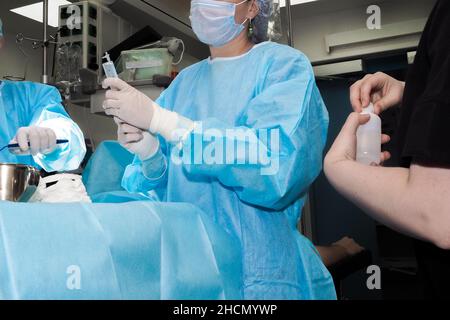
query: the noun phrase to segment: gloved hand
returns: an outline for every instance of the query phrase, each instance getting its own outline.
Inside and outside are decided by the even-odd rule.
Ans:
[[[175,113],[162,108],[145,95],[118,78],[107,78],[103,83],[103,88],[112,88],[106,94],[106,99],[103,105],[106,113],[115,117],[130,125],[145,131],[149,131],[154,135],[160,135],[169,142],[174,143],[179,143],[194,127],[194,122]]]
[[[107,78],[103,83],[103,89],[112,88],[106,92],[105,100],[103,104],[106,114],[118,118],[124,122],[145,131],[149,131],[154,112],[153,101],[147,96],[120,79],[116,78]]]
[[[22,152],[30,151],[33,156],[39,153],[46,154],[50,153],[56,148],[57,142],[57,138],[55,132],[51,129],[42,127],[33,126],[29,127],[23,127],[19,129],[17,133],[15,138],[10,143],[18,143],[20,148]]]
[[[125,123],[117,118],[113,118],[118,126],[118,140],[121,145],[132,153],[136,155],[143,161],[144,161],[152,157],[159,150],[160,144],[158,138],[150,133],[137,128]]]

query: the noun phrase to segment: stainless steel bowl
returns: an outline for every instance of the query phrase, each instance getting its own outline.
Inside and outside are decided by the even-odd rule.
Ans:
[[[38,169],[30,166],[13,164],[0,164],[0,201],[26,202],[34,193],[39,183],[40,177],[40,173]]]

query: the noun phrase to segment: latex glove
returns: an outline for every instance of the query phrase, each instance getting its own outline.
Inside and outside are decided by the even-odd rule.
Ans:
[[[155,155],[158,150],[160,146],[159,140],[157,137],[150,133],[125,123],[116,117],[114,120],[118,126],[118,140],[121,145],[132,153],[136,155],[143,161],[148,159]]]
[[[18,143],[20,148],[22,152],[26,152],[30,151],[33,156],[39,153],[44,154],[48,154],[52,152],[56,148],[57,144],[57,138],[55,132],[51,129],[42,127],[33,126],[29,127],[23,127],[19,129],[17,133],[15,138],[10,143]]]
[[[175,113],[167,110],[161,107],[148,97],[122,80],[117,78],[107,78],[103,83],[103,88],[112,88],[106,94],[106,99],[103,105],[106,113],[115,117],[130,125],[145,131],[149,131],[154,135],[160,135],[167,141],[171,143],[179,143],[188,133],[194,129],[194,122]]]
[[[148,132],[154,113],[153,101],[147,96],[120,79],[116,78],[107,78],[103,83],[103,88],[110,88],[112,89],[107,91],[105,97],[106,99],[103,104],[106,114],[118,118],[124,122]]]
[[[355,112],[361,112],[363,108],[368,106],[371,101],[374,105],[375,113],[379,114],[389,108],[400,104],[403,98],[405,83],[397,80],[384,73],[378,72],[378,73],[366,75],[363,79],[356,82],[350,89],[350,98],[352,106]]]

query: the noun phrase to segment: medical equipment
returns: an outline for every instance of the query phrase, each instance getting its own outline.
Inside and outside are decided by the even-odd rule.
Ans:
[[[101,60],[105,52],[112,48],[132,35],[134,31],[134,27],[130,23],[113,13],[112,10],[101,4],[90,1],[80,1],[64,5],[59,7],[59,27],[61,30],[59,40],[59,44],[77,45],[81,48],[80,63],[80,68],[90,69],[96,73],[98,78],[98,83],[100,83],[103,76],[103,71],[101,65]],[[69,79],[59,79],[63,81]]]
[[[106,51],[104,58],[107,62],[103,63],[103,66],[102,64],[105,74],[105,76],[108,78],[118,78],[118,75],[115,67],[113,62],[111,61],[110,56]]]
[[[28,67],[29,61],[29,57],[23,48],[22,43],[17,42],[17,39],[16,41],[17,47],[23,56],[24,60],[23,64],[24,68],[24,71],[22,76],[9,75],[5,75],[4,74],[3,79],[13,81],[24,81],[27,79]]]
[[[183,40],[173,37],[164,37],[158,41],[148,44],[134,48],[134,50],[148,49],[157,48],[167,48],[170,54],[172,54],[175,58],[178,53],[178,52],[181,47],[181,51],[179,59],[171,64],[176,65],[180,64],[183,59],[185,50],[185,45],[183,41]]]
[[[280,5],[280,0],[273,0],[271,10],[267,12],[265,8],[269,5],[262,5],[263,9],[262,10],[266,12],[262,12],[254,19],[255,30],[254,37],[255,43],[261,43],[259,42],[270,40],[270,41],[279,42],[283,40],[284,35],[282,23],[282,19]],[[287,25],[288,23],[287,29],[292,28],[291,26],[292,22],[290,20],[292,19],[290,11],[291,7],[290,0],[286,0],[286,5]],[[288,31],[287,42],[293,48],[293,43]],[[258,0],[261,2],[267,2],[271,1],[263,0]],[[268,12],[271,14],[268,16]],[[268,19],[268,25],[266,21],[267,21]]]
[[[14,164],[0,164],[0,200],[4,201],[25,202],[31,197],[39,183],[40,179],[40,175],[39,170],[34,167],[30,166]]]
[[[49,0],[42,0],[43,12],[43,39],[33,39],[25,37],[21,34],[17,34],[16,41],[19,43],[25,40],[33,42],[33,49],[38,49],[42,48],[42,59],[43,57],[42,64],[42,83],[46,84],[49,82],[48,71],[48,59],[47,55],[49,44],[56,44],[55,39],[56,41],[56,36],[49,36],[48,31],[49,7]]]
[[[25,61],[24,66],[24,72],[23,76],[4,75],[6,76],[2,77],[7,80],[16,81],[25,81],[27,78],[28,67],[29,57],[26,53],[23,48],[24,41],[31,42],[31,46],[33,50],[38,50],[43,49],[44,62],[43,65],[44,70],[42,79],[43,83],[47,83],[48,77],[46,73],[47,67],[47,59],[46,54],[48,46],[56,44],[55,39],[56,39],[56,35],[47,36],[46,26],[45,29],[44,35],[45,39],[39,39],[31,38],[26,36],[22,33],[18,33],[16,36],[16,42],[18,49],[24,57]],[[45,6],[47,1],[45,1],[43,6]]]
[[[68,89],[70,94],[71,89],[80,83],[80,79],[79,70],[83,68],[82,59],[82,48],[80,45],[72,43],[63,43],[58,45],[55,52],[55,64],[54,79],[55,83],[64,83]]]
[[[17,155],[29,155],[29,152],[24,153],[23,150],[22,152],[18,143],[12,143],[14,144],[9,144],[1,148],[0,151],[1,152],[7,148],[8,148],[10,153]],[[56,144],[64,144],[69,142],[69,140],[58,140],[57,139]],[[30,146],[30,143],[27,144]]]
[[[363,164],[369,165],[374,164],[379,165],[381,160],[381,148],[382,126],[381,120],[379,116],[374,113],[374,107],[372,103],[364,109],[361,114],[370,116],[370,120],[365,124],[360,126],[357,131],[357,151],[356,160]]]
[[[172,71],[173,55],[169,52],[168,48],[152,48],[148,49],[142,49],[123,51],[118,61],[117,66],[118,64],[117,70],[121,79],[128,82],[140,80],[152,80],[153,76],[160,75],[170,76]]]
[[[117,64],[119,70],[120,78],[128,82],[143,80],[141,81],[150,80],[157,82],[159,80],[163,80],[163,82],[171,81],[171,77],[173,66],[179,65],[184,58],[185,46],[184,42],[180,39],[173,37],[165,37],[160,40],[152,43],[137,47],[135,49],[122,52]],[[181,52],[176,62],[174,62],[175,56],[176,58],[181,47]]]

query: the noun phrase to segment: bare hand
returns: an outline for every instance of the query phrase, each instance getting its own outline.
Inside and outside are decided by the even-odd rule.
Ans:
[[[374,74],[369,74],[351,86],[350,91],[350,100],[354,111],[359,113],[372,102],[374,105],[375,113],[379,114],[387,109],[400,104],[403,98],[405,83],[397,80],[383,73],[379,72]]]
[[[360,246],[356,241],[351,238],[347,237],[345,237],[340,240],[334,243],[333,246],[337,246],[343,248],[348,256],[354,256],[363,251],[365,247]]]
[[[325,158],[325,171],[333,170],[333,165],[338,162],[347,160],[356,161],[357,138],[356,134],[359,126],[368,122],[370,118],[368,115],[363,115],[356,113],[351,113],[342,129]],[[382,152],[380,156],[380,162],[382,163],[388,160],[391,156],[389,152]],[[390,142],[390,137],[383,134],[380,138],[380,143],[383,144]]]

